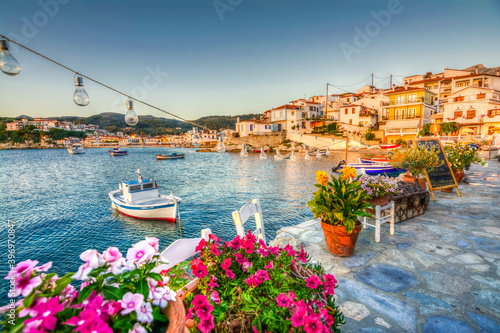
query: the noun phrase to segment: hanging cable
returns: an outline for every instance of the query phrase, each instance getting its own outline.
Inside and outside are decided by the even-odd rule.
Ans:
[[[111,87],[99,81],[87,76],[64,65],[56,61],[33,50],[1,34],[0,33],[0,37],[25,49],[57,65],[66,69],[67,70],[87,79],[104,87],[124,96],[131,100],[134,100],[149,107],[153,108],[192,125],[198,127],[208,130],[208,128],[204,126],[197,124],[193,122],[171,113],[160,108],[138,99]]]
[[[371,78],[371,75],[368,76],[368,77],[359,82],[355,84],[343,86],[333,85],[331,85],[337,88],[344,87],[344,88],[356,86],[362,83]]]

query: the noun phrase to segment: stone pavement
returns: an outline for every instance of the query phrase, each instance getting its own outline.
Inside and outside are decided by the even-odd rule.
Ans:
[[[488,167],[474,166],[466,174],[466,182],[458,186],[463,198],[458,198],[455,190],[451,193],[435,192],[436,202],[431,201],[425,214],[396,224],[394,237],[389,235],[389,223],[381,226],[381,243],[374,242],[374,227],[362,230],[353,256],[345,258],[332,255],[327,250],[319,220],[310,220],[296,226],[281,228],[271,245],[283,245],[290,244],[298,249],[302,246],[311,255],[311,260],[320,262],[328,273],[333,273],[339,282],[336,291],[337,302],[346,318],[346,324],[341,327],[342,332],[366,332],[370,333],[387,332],[500,332],[500,162],[490,161]]]

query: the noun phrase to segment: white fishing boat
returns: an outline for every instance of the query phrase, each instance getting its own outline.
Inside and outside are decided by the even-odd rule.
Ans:
[[[248,156],[247,147],[246,149],[246,145],[247,144],[243,143],[242,148],[240,154],[240,156],[244,156],[244,157]]]
[[[179,205],[182,199],[172,195],[159,195],[157,183],[152,179],[143,179],[138,169],[138,180],[120,183],[118,190],[111,191],[109,194],[112,204],[112,208],[116,210],[123,215],[140,219],[146,219],[163,220],[171,222],[175,222],[178,215]]]
[[[277,149],[277,153],[274,157],[275,160],[277,160],[290,159],[290,155],[288,155],[282,156],[280,153],[279,149]]]
[[[294,152],[293,150],[290,156],[291,161],[292,160],[296,160],[296,155],[295,157]]]
[[[82,144],[73,144],[72,147],[68,148],[67,149],[67,150],[71,155],[76,154],[81,154],[85,153],[85,149],[84,149]]]
[[[263,147],[261,149],[260,155],[260,159],[267,159],[267,156]]]

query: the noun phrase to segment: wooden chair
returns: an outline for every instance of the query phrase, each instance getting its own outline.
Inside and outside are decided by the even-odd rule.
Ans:
[[[257,237],[265,242],[266,242],[265,235],[264,226],[261,208],[259,199],[252,199],[252,201],[242,206],[239,211],[233,211],[232,215],[235,225],[237,233],[240,237],[245,237],[245,232],[243,226],[248,220],[251,216],[255,216],[256,225],[257,229],[252,233]]]

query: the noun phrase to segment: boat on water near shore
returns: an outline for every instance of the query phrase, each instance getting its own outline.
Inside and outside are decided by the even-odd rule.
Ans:
[[[110,150],[109,151],[111,156],[124,156],[128,154],[127,150],[122,149],[118,148],[114,148]]]
[[[401,146],[401,144],[382,144],[378,146],[382,149],[393,149],[400,148]]]
[[[342,173],[343,168],[348,167],[354,168],[358,174],[362,174],[375,175],[384,174],[388,176],[396,176],[402,173],[406,172],[406,170],[394,168],[393,166],[386,162],[375,162],[347,163],[346,165],[343,159],[337,166],[332,168],[332,172]]]
[[[73,144],[72,147],[68,148],[67,149],[70,155],[77,154],[83,154],[85,153],[85,149],[83,148],[82,144]]]
[[[181,159],[185,157],[185,154],[172,153],[170,154],[156,154],[157,161],[158,160],[164,160],[177,159]]]
[[[379,157],[367,158],[361,158],[359,159],[360,163],[371,163],[376,162],[380,163],[381,162],[389,162],[389,159],[385,156],[377,156]]]
[[[137,170],[139,180],[119,183],[119,189],[110,192],[109,196],[111,200],[113,209],[126,216],[141,219],[146,219],[163,220],[171,222],[175,222],[178,215],[179,205],[182,199],[172,195],[159,195],[157,183],[152,179],[143,179],[139,170]]]

